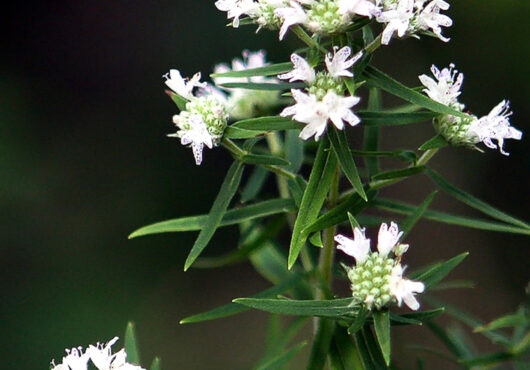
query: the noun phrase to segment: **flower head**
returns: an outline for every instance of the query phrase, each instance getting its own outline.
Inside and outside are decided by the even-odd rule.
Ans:
[[[413,294],[423,292],[425,284],[403,278],[404,269],[401,264],[401,256],[408,250],[408,245],[398,243],[403,233],[399,231],[398,225],[393,222],[389,226],[383,223],[379,230],[377,252],[370,252],[370,239],[365,238],[365,229],[354,228],[354,240],[350,239],[340,234],[334,237],[338,245],[338,249],[355,258],[357,264],[353,267],[343,265],[351,282],[352,296],[359,302],[369,309],[380,309],[393,303],[400,305],[404,302],[413,310],[417,310],[420,306]]]
[[[206,85],[200,82],[201,76],[200,72],[196,73],[189,81],[186,79],[182,78],[180,71],[176,69],[171,69],[169,73],[163,76],[166,80],[165,83],[169,88],[179,95],[189,100],[193,98],[193,89],[196,87],[203,87]]]

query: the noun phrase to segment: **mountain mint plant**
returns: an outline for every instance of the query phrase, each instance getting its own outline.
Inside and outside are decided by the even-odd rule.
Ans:
[[[424,325],[448,347],[452,355],[443,355],[459,365],[492,367],[505,360],[521,366],[530,350],[528,309],[508,323],[516,328],[517,335],[509,338],[495,331],[507,322],[476,325],[478,321],[447,305],[447,312],[503,346],[501,354],[474,355],[462,345],[468,340],[455,334],[449,335],[434,321],[446,305],[432,296],[433,290],[467,255],[466,251],[446,261],[439,261],[437,251],[443,248],[434,238],[428,246],[415,243],[414,251],[427,248],[434,261],[425,267],[404,265],[403,258],[409,246],[402,242],[422,218],[441,223],[447,229],[455,225],[493,231],[530,235],[530,225],[500,211],[450,183],[428,164],[438,152],[456,146],[474,148],[480,143],[505,153],[505,139],[522,139],[522,133],[510,125],[511,112],[506,99],[481,118],[470,113],[459,100],[464,77],[453,65],[442,69],[432,66],[432,75],[420,74],[421,88],[409,88],[372,65],[378,48],[408,37],[433,37],[449,42],[443,34],[453,21],[444,13],[451,5],[443,0],[217,0],[214,5],[228,17],[231,26],[277,31],[281,41],[290,35],[300,41],[299,49],[291,51],[291,60],[275,64],[265,61],[265,51],[243,51],[243,57],[215,67],[210,82],[201,82],[200,72],[189,79],[173,68],[166,77],[167,92],[180,111],[173,118],[180,144],[191,147],[197,165],[202,164],[204,148],[224,147],[233,160],[208,214],[164,221],[138,229],[129,238],[169,232],[199,231],[183,269],[227,266],[248,261],[272,287],[250,298],[236,298],[231,304],[182,319],[183,325],[229,316],[251,308],[269,312],[275,325],[278,315],[295,315],[301,319],[284,323],[284,330],[272,330],[264,356],[257,364],[257,368],[283,368],[294,354],[310,342],[307,369],[368,369],[393,368],[400,360],[391,356],[391,331],[395,325]],[[475,219],[429,209],[437,191],[411,204],[381,196],[377,191],[421,174],[426,175],[436,187],[488,217]],[[106,345],[91,346],[86,352],[73,348],[55,369],[84,370],[90,358],[98,369],[133,369],[141,367],[126,364],[125,353],[110,354],[111,341]],[[421,139],[413,149],[389,150],[380,145],[379,136],[390,125],[407,131],[409,125],[433,121],[433,137]],[[237,226],[240,236],[238,245],[224,255],[203,257],[218,227]],[[305,323],[313,326],[307,340],[288,348],[289,342]],[[382,91],[403,100],[404,104],[396,109],[383,106]],[[376,249],[372,249],[367,233],[379,226]],[[392,167],[383,169],[382,156],[396,161]],[[351,147],[349,137],[364,144]],[[463,157],[480,154],[462,151],[458,154]],[[353,229],[353,238],[341,234]],[[275,187],[266,179],[275,176]]]

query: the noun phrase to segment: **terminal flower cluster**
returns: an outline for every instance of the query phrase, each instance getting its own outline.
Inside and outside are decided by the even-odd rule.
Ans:
[[[466,118],[450,115],[443,115],[434,119],[435,130],[440,134],[452,145],[474,147],[481,142],[489,148],[494,149],[498,148],[502,154],[509,155],[503,148],[505,139],[512,139],[521,140],[522,132],[511,126],[509,118],[512,114],[507,100],[503,100],[491,110],[489,114],[480,118],[471,114]],[[464,111],[465,105],[459,102],[458,99],[463,82],[464,76],[456,70],[453,63],[447,68],[440,70],[433,65],[431,69],[434,79],[426,75],[419,76],[420,81],[427,88],[423,90],[431,99],[460,111]]]
[[[290,89],[296,104],[285,108],[279,115],[284,116],[293,116],[293,119],[306,124],[300,134],[301,139],[306,140],[313,136],[318,141],[325,131],[329,120],[339,129],[343,130],[345,121],[353,127],[361,121],[350,109],[359,102],[360,98],[355,96],[345,95],[346,88],[343,78],[354,76],[349,70],[362,56],[361,52],[350,58],[352,48],[344,47],[339,50],[336,46],[334,52],[327,55],[325,60],[326,71],[316,72],[305,59],[296,54],[291,54],[291,60],[294,66],[293,71],[277,76],[281,79],[287,79],[291,82],[296,81],[302,81],[307,83],[306,93],[300,89]]]
[[[401,257],[407,251],[409,246],[398,242],[404,233],[399,231],[398,225],[393,222],[389,226],[385,223],[381,224],[378,235],[377,252],[371,252],[369,239],[365,235],[365,229],[354,228],[354,240],[339,234],[335,236],[335,240],[338,244],[337,248],[355,259],[356,263],[355,267],[343,266],[351,283],[352,295],[357,301],[368,309],[380,309],[396,302],[400,307],[403,301],[410,309],[417,310],[420,306],[415,296],[416,293],[422,293],[425,288],[423,283],[403,278],[405,267],[401,265]]]
[[[313,33],[326,35],[339,33],[345,31],[361,17],[375,18],[377,22],[385,24],[385,28],[382,37],[382,44],[387,45],[396,33],[398,37],[411,36],[423,33],[430,32],[443,41],[450,41],[442,33],[442,27],[448,27],[452,25],[452,20],[439,12],[448,9],[450,5],[445,0],[257,0],[219,0],[215,4],[219,10],[227,12],[227,17],[233,20],[232,25],[238,28],[240,17],[245,16],[250,18],[261,27],[266,27],[272,29],[280,29],[279,38],[283,39],[289,28],[294,25],[301,25]]]
[[[200,73],[195,74],[189,81],[183,78],[178,70],[172,69],[168,74],[164,76],[166,85],[177,94],[188,101],[186,104],[186,109],[181,111],[178,115],[173,115],[173,122],[179,129],[175,134],[167,135],[179,138],[182,145],[188,145],[192,148],[196,164],[200,165],[202,161],[202,153],[204,146],[211,148],[219,144],[227,124],[228,115],[225,98],[214,87],[200,81],[201,75]],[[199,89],[198,93],[194,95],[193,91],[197,86]]]
[[[221,99],[225,101],[230,117],[237,120],[255,117],[257,114],[265,112],[278,105],[280,98],[280,94],[278,90],[252,90],[237,88],[226,88],[221,85],[228,83],[248,82],[255,83],[277,83],[278,79],[264,76],[256,76],[252,77],[214,77],[213,82],[228,94],[225,95],[221,94]],[[263,50],[255,52],[243,51],[243,59],[234,58],[230,67],[228,64],[219,64],[215,66],[214,73],[223,73],[264,67],[268,65],[265,58],[266,54]]]
[[[126,360],[127,355],[124,349],[121,350],[113,354],[111,348],[118,340],[117,336],[105,344],[97,343],[96,346],[92,345],[89,346],[84,353],[82,347],[66,349],[67,356],[63,357],[62,363],[56,365],[54,360],[51,363],[51,370],[87,370],[89,361],[99,370],[145,370],[142,367],[128,363]]]

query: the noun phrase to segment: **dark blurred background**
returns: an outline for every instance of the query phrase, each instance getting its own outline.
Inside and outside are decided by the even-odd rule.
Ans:
[[[200,70],[206,77],[214,64],[239,56],[243,48],[268,50],[268,59],[281,63],[298,44],[292,36],[278,44],[277,33],[263,31],[257,35],[248,27],[237,30],[226,28],[225,14],[217,11],[211,1],[37,1],[11,2],[2,9],[2,56],[0,60],[0,169],[1,234],[0,253],[2,297],[0,301],[0,354],[5,367],[20,369],[46,369],[51,358],[61,359],[64,348],[107,340],[123,333],[127,320],[136,321],[144,362],[159,354],[166,369],[249,369],[261,354],[266,315],[251,312],[233,318],[192,326],[180,326],[177,320],[263,289],[269,285],[245,265],[209,271],[192,269],[184,275],[183,262],[195,238],[195,233],[161,236],[127,241],[127,235],[137,227],[164,219],[207,212],[231,160],[223,150],[206,150],[203,166],[194,166],[191,151],[165,135],[174,131],[171,118],[177,109],[164,94],[163,75],[171,68],[179,68],[187,77]],[[530,3],[526,0],[454,0],[448,13],[456,24],[444,33],[453,39],[447,44],[432,39],[395,41],[376,55],[375,64],[410,86],[419,86],[417,75],[427,72],[432,62],[442,67],[453,61],[466,77],[462,99],[476,115],[484,115],[503,98],[511,99],[514,112],[512,125],[528,133],[529,101]],[[521,236],[477,231],[422,221],[408,239],[412,246],[407,261],[412,268],[468,250],[472,255],[452,276],[476,281],[476,289],[449,292],[443,296],[487,320],[516,308],[523,297],[529,274],[527,239]],[[509,158],[489,149],[485,154],[459,149],[442,151],[431,164],[452,182],[520,218],[528,219],[528,171],[527,136],[522,142],[508,141]],[[384,148],[417,146],[434,134],[429,123],[384,132]],[[418,204],[434,186],[421,176],[384,193]],[[235,229],[224,229],[211,241],[211,255],[234,247],[237,240]],[[469,215],[477,214],[441,194],[434,203],[437,208]],[[401,328],[394,335],[415,342],[433,339],[425,330],[415,330],[412,338]],[[413,353],[401,352],[405,367]],[[448,368],[448,363],[438,362],[430,368]],[[487,342],[478,342],[479,348],[492,349]]]

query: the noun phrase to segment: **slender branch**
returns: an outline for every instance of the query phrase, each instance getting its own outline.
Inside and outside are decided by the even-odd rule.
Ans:
[[[366,54],[370,54],[374,52],[381,46],[382,34],[379,34],[373,41],[364,48],[364,53]]]
[[[303,42],[308,46],[311,48],[315,48],[317,49],[325,54],[329,53],[328,52],[327,50],[316,42],[305,32],[301,26],[297,25],[291,27],[292,32]]]
[[[250,153],[242,149],[229,139],[223,137],[222,145],[234,155],[236,159],[241,160],[243,156],[250,154]],[[277,174],[285,177],[291,179],[295,179],[296,175],[291,172],[284,169],[278,166],[274,165],[261,164],[259,165]]]

